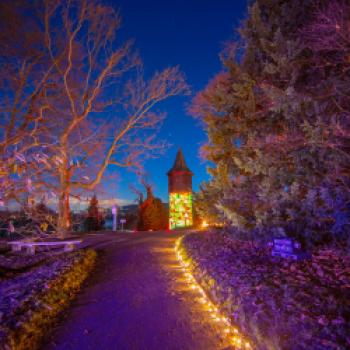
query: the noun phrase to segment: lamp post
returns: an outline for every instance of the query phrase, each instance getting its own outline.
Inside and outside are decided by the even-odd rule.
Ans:
[[[118,208],[116,204],[114,204],[112,208],[113,222],[113,231],[117,231],[117,216]]]

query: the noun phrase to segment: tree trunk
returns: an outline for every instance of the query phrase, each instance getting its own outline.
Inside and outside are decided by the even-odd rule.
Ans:
[[[70,202],[70,184],[71,172],[69,166],[68,158],[66,155],[63,160],[62,167],[59,169],[60,173],[60,189],[61,189],[59,198],[58,207],[58,225],[57,229],[58,237],[63,238],[67,237],[67,235],[71,228]]]
[[[62,239],[66,237],[71,227],[70,207],[69,200],[69,187],[61,192],[61,194],[59,198],[58,209],[58,228],[57,226],[58,233],[58,237],[62,238]]]

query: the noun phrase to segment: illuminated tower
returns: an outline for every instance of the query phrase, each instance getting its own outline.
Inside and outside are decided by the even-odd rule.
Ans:
[[[193,222],[192,205],[192,178],[193,174],[187,166],[181,149],[179,149],[173,166],[167,173],[168,177],[169,206],[169,228],[172,229],[179,227],[185,227],[192,226]]]

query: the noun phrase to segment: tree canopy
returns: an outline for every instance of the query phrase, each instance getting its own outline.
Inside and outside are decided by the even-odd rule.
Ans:
[[[165,115],[153,108],[167,98],[188,92],[184,77],[177,66],[157,71],[147,79],[144,78],[142,61],[130,40],[122,41],[119,35],[121,19],[116,9],[98,0],[75,0],[33,1],[15,0],[0,5],[0,67],[0,93],[4,96],[0,104],[0,117],[2,121],[0,128],[0,205],[12,199],[18,200],[18,188],[23,192],[39,193],[56,198],[58,210],[57,230],[63,236],[71,228],[70,199],[73,195],[78,198],[85,192],[94,190],[101,181],[106,170],[110,165],[138,169],[145,158],[158,154],[164,148],[164,143],[155,137]]]
[[[162,230],[167,229],[168,225],[168,213],[166,208],[162,202],[159,198],[154,197],[152,189],[150,185],[143,182],[145,186],[147,194],[146,199],[141,201],[139,205],[139,216],[137,228],[142,231],[155,230]]]
[[[278,0],[257,0],[250,6],[248,16],[240,30],[241,41],[229,44],[222,55],[223,69],[194,100],[191,112],[202,121],[209,139],[202,149],[202,156],[213,164],[209,169],[211,178],[199,195],[207,204],[203,205],[201,216],[216,215],[217,221],[224,217],[236,227],[257,232],[276,230],[280,233],[296,236],[311,244],[335,238],[345,238],[349,222],[349,180],[348,176],[349,138],[349,67],[346,41],[349,37],[349,10],[343,2]]]

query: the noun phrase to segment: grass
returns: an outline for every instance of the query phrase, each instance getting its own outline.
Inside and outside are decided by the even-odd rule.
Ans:
[[[67,307],[80,289],[82,284],[87,277],[94,266],[97,254],[94,250],[88,249],[79,253],[71,268],[66,271],[54,280],[50,282],[49,287],[42,293],[33,296],[38,306],[33,309],[29,308],[24,311],[25,315],[25,321],[17,328],[10,332],[8,339],[9,348],[12,350],[33,350],[38,348],[42,340],[54,323],[59,313]]]

